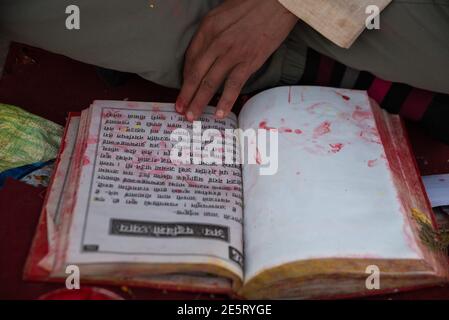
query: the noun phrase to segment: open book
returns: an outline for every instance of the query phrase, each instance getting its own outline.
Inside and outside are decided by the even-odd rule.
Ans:
[[[96,101],[80,114],[72,114],[69,118],[60,154],[25,270],[25,279],[50,281],[64,279],[67,264],[80,267],[81,281],[133,285],[231,294],[248,298],[307,298],[361,295],[432,285],[444,281],[448,268],[444,248],[438,247],[438,232],[399,117],[390,115],[371,102],[365,92],[317,87],[280,87],[257,94],[245,104],[238,118],[233,114],[224,120],[215,120],[213,107],[208,107],[201,118],[202,135],[195,137],[196,124],[189,123],[176,113],[172,104],[119,101]],[[199,148],[188,149],[189,157],[208,150],[220,159],[231,145],[232,160],[245,158],[242,146],[257,146],[255,154],[247,156],[242,165],[229,163],[173,162],[173,150],[180,140],[180,132],[186,133],[185,145],[199,143]],[[206,135],[208,129],[215,129],[230,145],[210,147],[213,135]],[[380,290],[373,290],[366,282],[373,269],[380,272]],[[252,130],[265,133],[270,146],[262,151],[259,136],[245,135]],[[272,173],[263,175],[260,170],[269,167]],[[236,134],[229,136],[229,129],[237,129]]]

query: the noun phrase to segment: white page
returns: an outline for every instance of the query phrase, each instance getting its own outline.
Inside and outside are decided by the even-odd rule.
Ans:
[[[263,127],[279,128],[279,166],[277,174],[270,176],[259,176],[258,165],[243,165],[245,211],[245,282],[262,270],[298,260],[338,257],[417,259],[421,257],[410,229],[404,218],[394,185],[374,121],[366,92],[314,87],[282,87],[266,91],[252,98],[244,107],[238,120],[242,129]]]
[[[432,207],[445,206],[449,205],[449,174],[441,174],[437,175],[431,175],[422,177],[425,188],[428,196],[431,203]]]
[[[174,124],[187,129],[188,123],[175,112],[172,104],[97,101],[91,107],[92,113],[87,148],[85,153],[67,253],[67,261],[75,263],[120,262],[185,263],[212,263],[223,265],[241,277],[243,272],[237,261],[232,260],[230,253],[242,252],[242,230],[241,177],[235,179],[236,174],[241,176],[241,167],[232,167],[197,165],[180,165],[160,162],[170,158],[163,153],[171,150],[170,134],[175,129],[167,124]],[[230,117],[221,124],[215,122],[212,109],[208,108],[203,119],[210,126],[233,128],[237,125],[235,116]],[[190,177],[203,178],[204,181],[179,182],[176,177],[180,168],[193,172],[179,174],[184,178]],[[228,171],[220,174],[198,173],[193,171],[212,168]],[[229,201],[217,204],[212,201],[204,201],[204,196]],[[209,178],[222,178],[222,183],[210,182]],[[207,195],[212,191],[221,192],[221,196]],[[219,207],[198,207],[198,205],[219,205]],[[234,179],[235,183],[226,184],[227,179]],[[195,190],[205,191],[205,194],[195,194]],[[124,172],[132,172],[132,177]],[[207,124],[203,122],[203,131]],[[194,198],[177,198],[193,196]],[[125,131],[131,128],[133,132]]]

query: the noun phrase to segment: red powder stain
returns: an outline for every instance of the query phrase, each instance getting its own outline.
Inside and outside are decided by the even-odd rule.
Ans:
[[[322,105],[324,105],[327,103],[323,102],[318,102],[313,104],[312,104],[308,107],[306,109],[309,113],[313,114],[316,108]]]
[[[328,121],[324,121],[324,122],[314,129],[314,133],[313,138],[316,138],[326,134],[330,132],[332,130],[330,129],[331,123]]]
[[[166,173],[166,170],[162,169],[157,169],[153,170],[149,170],[148,173],[154,175],[158,175],[156,174],[162,175]]]
[[[129,102],[125,105],[127,105],[127,107],[132,108],[136,108],[138,107],[138,103],[136,102]]]
[[[99,141],[100,140],[96,137],[89,137],[86,142],[88,144],[97,144]]]
[[[346,100],[347,101],[351,100],[350,99],[350,97],[342,94],[336,91],[335,92],[336,94],[342,97],[342,99]]]
[[[342,149],[344,145],[341,143],[338,143],[334,144],[330,144],[332,154],[333,153],[338,153]]]
[[[284,127],[280,127],[282,128],[279,128],[279,132],[282,133],[292,133],[293,131],[292,129]]]
[[[161,109],[159,105],[155,104],[153,106],[152,104],[152,108],[151,106],[153,112],[155,112],[157,116],[158,116],[163,120],[167,119],[166,118],[165,114],[161,112]]]
[[[193,181],[187,180],[185,182],[187,183],[189,187],[197,187],[198,185],[199,184]]]
[[[83,166],[89,165],[90,163],[90,161],[88,157],[86,156],[84,156],[83,159]]]
[[[157,133],[159,133],[161,129],[162,125],[159,125],[155,124],[153,125],[152,126],[152,130],[153,130]]]
[[[267,121],[263,120],[265,121],[263,121],[259,123],[259,127],[260,129],[269,130],[278,130],[280,134],[281,133],[293,133],[300,134],[303,132],[299,129],[296,129],[294,130],[290,128],[286,127],[277,128],[271,127],[267,125]],[[282,119],[281,118],[281,122],[283,122],[286,120]]]
[[[366,129],[361,131],[359,134],[360,137],[367,142],[375,143],[377,144],[381,144],[380,138],[378,133],[376,129],[372,127],[370,127]]]
[[[369,119],[373,116],[372,115],[371,113],[366,111],[362,111],[362,108],[359,106],[357,106],[355,111],[352,114],[352,118],[357,121],[362,121],[368,119]]]
[[[374,160],[369,160],[367,163],[368,167],[372,168],[373,167],[377,165],[377,161],[379,160],[376,159],[372,159]]]
[[[275,128],[267,126],[267,121],[263,120],[265,121],[263,121],[259,123],[259,127],[260,129],[271,130],[271,129],[276,130]]]
[[[256,147],[256,159],[255,159],[257,164],[260,165],[261,165],[262,161],[260,153],[258,149]]]

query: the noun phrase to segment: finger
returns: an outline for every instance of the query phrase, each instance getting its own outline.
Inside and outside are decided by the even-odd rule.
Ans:
[[[233,66],[232,62],[225,58],[220,58],[216,60],[216,61],[202,80],[200,85],[192,100],[186,113],[186,116],[189,121],[193,121],[197,119],[202,113],[207,104],[208,104],[221,85],[225,79],[228,73],[232,70]]]
[[[211,24],[212,19],[206,17],[202,22],[190,43],[186,51],[183,72],[183,85],[177,99],[175,106],[177,112],[184,113],[189,104],[194,92],[196,91],[198,84],[202,77],[201,71],[197,75],[196,65],[205,57],[201,57],[202,53],[207,52],[210,47],[213,38],[212,35],[213,34]],[[212,61],[206,71],[208,70],[213,61]]]
[[[187,68],[184,75],[184,80],[177,101],[177,111],[181,113],[185,112],[187,108],[190,104],[196,92],[200,86],[204,77],[211,67],[216,60],[218,55],[213,50],[207,49],[205,53],[196,58],[192,66]]]
[[[178,95],[175,105],[176,111],[179,113],[183,113],[185,110],[189,102],[184,100],[188,94],[190,88],[185,88],[185,86],[188,86],[186,79],[190,76],[191,77],[194,64],[196,59],[199,55],[200,52],[205,50],[208,46],[206,43],[204,33],[201,26],[200,27],[195,34],[192,39],[186,51],[183,69],[183,85],[181,91],[184,89],[184,91]],[[195,78],[195,76],[192,77]]]
[[[248,67],[244,64],[239,64],[233,69],[226,80],[224,90],[222,95],[217,106],[215,116],[220,119],[226,118],[229,114],[239,95],[244,85],[249,78],[251,74]]]
[[[185,78],[185,76],[191,69],[194,64],[196,58],[199,56],[200,52],[204,51],[208,46],[204,33],[200,28],[196,34],[195,34],[186,51],[183,71],[183,75]]]

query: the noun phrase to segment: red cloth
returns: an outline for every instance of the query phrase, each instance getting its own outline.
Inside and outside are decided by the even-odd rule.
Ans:
[[[112,88],[106,85],[97,75],[93,66],[76,62],[68,58],[14,43],[10,51],[5,68],[3,77],[0,81],[0,102],[13,104],[21,107],[28,111],[64,125],[68,111],[79,111],[89,106],[92,101],[97,99],[122,100],[126,98],[137,101],[151,101],[174,102],[178,91],[158,86],[133,75],[124,85]],[[47,292],[63,287],[64,284],[39,283],[23,282],[22,277],[23,268],[35,230],[46,189],[32,187],[18,181],[8,180],[0,194],[0,299],[35,299]],[[449,147],[437,142],[422,134],[415,125],[411,125],[411,137],[421,171],[425,173],[449,173]],[[131,292],[125,292],[119,288],[105,287],[128,299],[132,298],[147,299],[203,299],[212,297],[205,294],[177,293],[145,289],[131,288]],[[416,298],[436,299],[449,298],[449,286],[385,296],[381,298],[411,299]]]

